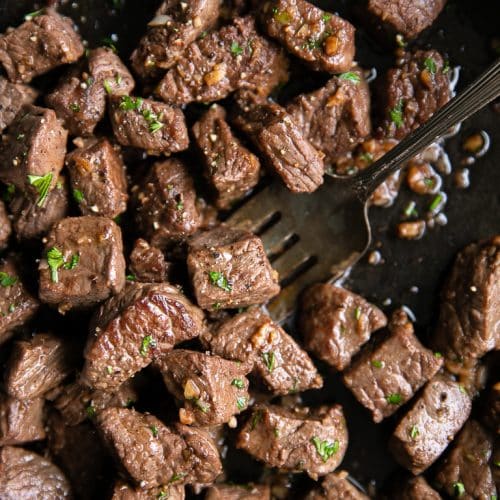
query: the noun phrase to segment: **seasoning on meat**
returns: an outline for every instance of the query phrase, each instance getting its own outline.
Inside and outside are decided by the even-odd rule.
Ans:
[[[427,482],[423,476],[418,476],[407,480],[402,484],[397,484],[394,489],[393,496],[396,500],[442,500],[442,498],[437,491],[434,490]]]
[[[340,472],[330,473],[325,476],[321,484],[321,486],[314,489],[305,497],[305,500],[324,500],[328,499],[357,500],[367,500],[370,498],[357,488],[347,479],[348,474],[345,470]]]
[[[0,76],[0,133],[11,124],[14,119],[23,106],[30,104],[34,102],[38,94],[36,90],[26,85],[10,83],[6,78]]]
[[[185,500],[185,489],[184,485],[169,484],[160,486],[146,490],[139,487],[135,488],[122,481],[117,481],[114,487],[111,500],[148,500],[152,499],[167,500]]]
[[[136,281],[151,283],[161,283],[167,281],[169,266],[162,251],[154,246],[150,246],[148,242],[142,239],[136,239],[133,249],[130,255],[130,269],[132,273],[131,277]]]
[[[218,483],[210,486],[206,491],[205,500],[271,500],[271,490],[270,486],[250,483],[243,485],[224,484]]]
[[[12,231],[12,225],[8,214],[5,207],[5,204],[0,199],[0,251],[7,248]]]

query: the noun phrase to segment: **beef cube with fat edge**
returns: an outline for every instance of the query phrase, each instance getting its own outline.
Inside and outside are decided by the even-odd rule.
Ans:
[[[159,283],[167,281],[167,277],[169,269],[169,264],[165,259],[163,252],[158,248],[152,246],[146,241],[142,239],[136,239],[133,249],[130,255],[130,268],[133,279],[141,282],[152,283]]]
[[[274,394],[284,395],[322,387],[323,383],[322,379],[313,363],[307,354],[278,324],[274,323],[270,317],[258,308],[252,308],[225,321],[216,332],[208,332],[204,339],[212,352],[227,359],[231,359],[247,365],[253,376],[259,380]]]
[[[361,404],[371,411],[374,422],[378,423],[395,412],[402,405],[409,401],[420,388],[437,373],[443,363],[442,358],[435,356],[433,352],[423,346],[414,334],[413,326],[404,312],[400,310],[393,314],[389,328],[389,335],[365,348],[360,355],[344,373],[344,382]]]
[[[0,199],[0,251],[4,250],[8,245],[9,240],[12,232],[12,225],[4,203]]]
[[[387,325],[387,319],[381,310],[368,302],[362,297],[342,288],[328,284],[316,284],[309,288],[304,294],[301,304],[299,318],[299,330],[304,338],[304,345],[308,350],[337,370],[341,371],[349,366],[353,357],[368,340],[373,332]]]
[[[325,500],[329,499],[354,500],[367,500],[370,498],[363,493],[348,480],[348,472],[344,471],[339,471],[341,472],[330,473],[325,476],[321,484],[321,486],[314,489],[306,496],[304,500]]]
[[[394,488],[392,493],[394,500],[441,500],[441,497],[438,492],[431,487],[423,476],[417,476],[407,480],[402,483],[398,483]]]
[[[0,133],[11,124],[14,119],[23,106],[30,104],[34,102],[38,94],[36,90],[26,85],[10,83],[6,78],[0,76]]]
[[[185,485],[168,484],[146,490],[139,487],[134,487],[119,479],[114,486],[111,500],[149,500],[153,499],[178,500],[185,500]]]
[[[429,467],[440,456],[469,417],[471,409],[471,398],[460,384],[443,375],[438,375],[429,381],[410,409],[402,418],[396,428],[390,440],[389,446],[394,456],[399,463],[416,475],[421,473]]]
[[[216,204],[219,209],[229,209],[233,203],[241,198],[259,182],[260,163],[258,158],[247,149],[232,132],[226,120],[226,113],[223,107],[213,104],[210,108],[193,127],[193,134],[204,163],[204,175],[216,195]]]
[[[28,83],[35,77],[45,73],[61,65],[76,62],[84,52],[84,48],[80,38],[73,28],[73,24],[70,18],[59,15],[52,9],[47,9],[46,11],[28,20],[16,28],[6,32],[0,38],[0,62],[7,74],[10,81],[17,83]]]
[[[242,485],[226,484],[218,483],[210,486],[206,491],[205,500],[271,500],[271,489],[269,485],[256,484],[252,483]]]
[[[243,307],[266,302],[278,294],[280,289],[277,274],[272,268],[266,255],[260,238],[249,232],[224,226],[221,226],[193,237],[189,242],[188,261],[188,269],[198,305],[204,309],[233,308]]]
[[[111,298],[95,313],[90,326],[90,332],[84,354],[85,360],[82,377],[86,384],[95,389],[112,391],[136,373],[150,364],[154,359],[164,355],[176,344],[203,334],[205,327],[203,312],[195,306],[176,288],[168,284],[151,284],[129,283],[120,294]]]

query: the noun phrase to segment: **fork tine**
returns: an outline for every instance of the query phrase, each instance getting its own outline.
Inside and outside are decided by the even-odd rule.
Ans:
[[[281,281],[287,278],[311,257],[310,253],[306,252],[298,242],[285,252],[277,259],[272,264],[273,269],[277,271]]]
[[[290,223],[286,218],[282,218],[275,224],[265,231],[261,236],[262,241],[267,254],[270,255],[278,253],[283,247],[287,240],[294,235],[294,230]]]

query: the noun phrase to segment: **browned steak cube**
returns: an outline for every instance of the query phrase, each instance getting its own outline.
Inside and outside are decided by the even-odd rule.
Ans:
[[[361,404],[371,411],[374,422],[380,422],[385,418],[391,415],[402,405],[411,399],[416,392],[420,388],[438,372],[444,362],[441,358],[434,356],[433,352],[423,346],[415,335],[413,327],[404,312],[396,311],[391,319],[390,334],[378,342],[366,347],[361,354],[344,373],[344,382]]]
[[[306,496],[304,500],[326,500],[330,499],[349,500],[369,500],[369,497],[363,493],[357,488],[347,479],[348,475],[347,471],[341,471],[337,473],[331,473],[325,476],[320,487],[314,489]]]
[[[383,136],[401,139],[425,122],[451,98],[450,77],[442,56],[435,50],[425,51],[419,50],[414,53],[408,53],[402,58],[398,67],[390,69],[382,80],[378,90],[378,97],[377,101],[382,118],[380,132]]]
[[[122,145],[145,149],[149,155],[158,155],[163,154],[168,156],[172,153],[183,151],[188,148],[189,142],[188,131],[182,110],[154,100],[127,96],[109,96],[110,107],[110,117],[115,138]]]
[[[185,500],[185,489],[184,485],[175,485],[175,484],[160,486],[146,490],[139,487],[135,488],[128,484],[120,480],[115,483],[111,500],[141,500],[160,499],[164,498],[166,500]]]
[[[191,175],[186,165],[178,159],[170,159],[153,165],[139,187],[132,188],[136,210],[136,220],[139,232],[154,246],[163,249],[167,247],[172,243],[184,239],[198,230],[202,223],[202,218],[196,204],[196,193]]]
[[[127,192],[127,182],[125,172],[125,165],[118,149],[114,147],[105,137],[101,139],[91,139],[82,143],[82,146],[71,152],[66,159],[70,176],[72,193],[83,215],[100,215],[105,217],[114,218],[126,210],[128,197]]]
[[[22,401],[0,393],[0,446],[13,445],[17,445],[34,441],[44,440],[46,436],[44,420],[44,400],[40,398]]]
[[[496,434],[500,435],[500,382],[495,382],[492,386],[488,391],[487,402],[485,409],[485,413],[483,417],[483,421],[488,428]]]
[[[22,499],[62,499],[71,497],[71,487],[68,481],[59,468],[45,458],[31,451],[16,447],[6,446],[0,449],[0,498],[7,500]]]
[[[394,489],[393,498],[396,500],[441,500],[441,495],[431,487],[423,476],[417,476],[406,481],[403,486],[399,485]]]
[[[273,270],[266,255],[260,238],[247,231],[222,226],[202,233],[192,238],[189,243],[188,268],[198,304],[204,309],[235,308],[264,303],[278,294],[280,290],[277,273]]]
[[[0,263],[0,345],[11,337],[14,330],[28,322],[35,314],[39,307],[39,302],[27,290],[21,281],[16,265],[13,259],[9,259]]]
[[[500,235],[489,240],[469,245],[459,253],[441,295],[442,300],[438,325],[433,344],[446,358],[461,365],[468,365],[492,350],[500,350]]]
[[[353,69],[352,71],[336,76],[329,80],[325,86],[313,92],[297,96],[286,108],[292,119],[304,136],[316,149],[325,155],[325,163],[330,164],[335,163],[340,156],[354,149],[371,131],[370,106],[370,95],[368,85],[360,69]]]
[[[193,0],[186,2],[179,0],[167,0],[162,3],[155,16],[148,25],[148,30],[131,56],[132,67],[136,73],[145,79],[155,78],[161,75],[168,69],[175,65],[178,60],[182,57],[187,47],[216,22],[219,14],[219,0]]]
[[[105,440],[113,450],[125,470],[135,483],[146,489],[167,484],[181,484],[199,482],[212,482],[220,473],[222,468],[216,445],[204,430],[181,431],[173,432],[154,416],[127,409],[110,408],[103,411],[97,416],[97,424]]]
[[[12,184],[42,206],[46,203],[47,194],[56,185],[60,171],[63,167],[66,150],[67,131],[63,128],[54,111],[36,106],[28,105],[23,108],[7,130],[0,148],[0,180],[8,184]]]
[[[7,248],[10,236],[12,232],[12,225],[8,214],[5,207],[5,204],[0,199],[0,251]]]
[[[5,384],[7,393],[11,396],[21,400],[26,400],[41,396],[57,386],[70,374],[73,369],[74,356],[70,345],[52,334],[38,334],[29,340],[22,340],[15,343],[9,359],[5,376]]]
[[[252,415],[241,430],[237,442],[237,447],[246,451],[256,459],[263,462],[269,467],[277,467],[284,471],[297,472],[305,472],[314,479],[326,474],[335,470],[342,460],[347,449],[348,439],[347,427],[341,407],[337,405],[330,407],[321,407],[311,411],[307,408],[291,410],[279,406],[269,405],[255,405]]]
[[[6,78],[0,76],[0,133],[11,124],[17,114],[23,106],[33,103],[38,94],[36,90],[26,85],[10,83]]]
[[[229,361],[218,356],[181,349],[176,349],[160,359],[157,364],[162,374],[168,390],[179,400],[183,402],[183,407],[179,411],[179,419],[182,424],[207,427],[227,423],[236,415],[247,408],[249,400],[248,381],[245,376],[248,371],[245,366],[233,361]]]
[[[355,28],[348,22],[336,15],[324,11],[305,0],[274,0],[265,2],[259,10],[261,20],[268,35],[277,40],[286,47],[289,52],[299,58],[315,70],[338,73],[349,70],[352,66],[355,52]]]
[[[259,150],[268,167],[278,174],[289,189],[294,192],[314,192],[323,182],[324,167],[323,160],[324,154],[318,151],[309,141],[292,117],[284,108],[277,104],[269,101],[260,101],[240,99],[237,108],[234,122],[252,141]]]
[[[473,420],[469,420],[457,437],[443,463],[439,466],[435,480],[440,489],[451,497],[459,497],[466,500],[481,499],[488,500],[497,495],[497,491],[489,462],[492,456],[493,444],[492,437],[484,430],[480,424]],[[463,492],[461,487],[457,487],[458,483],[463,486]],[[491,467],[498,467],[495,463]]]
[[[415,38],[419,33],[432,24],[446,4],[446,0],[368,0],[368,13],[373,17],[372,21],[382,25],[382,29],[392,37],[399,34],[408,39]]]
[[[187,48],[184,58],[179,61],[176,66],[169,70],[157,88],[158,95],[166,102],[179,105],[197,101],[206,103],[223,99],[236,90],[245,89],[267,97],[278,84],[286,81],[288,76],[288,63],[283,51],[274,44],[257,33],[254,19],[251,17],[235,18],[232,23],[194,42]]]
[[[86,136],[92,134],[96,126],[104,118],[106,107],[106,94],[121,95],[127,95],[132,92],[135,85],[133,77],[117,55],[110,48],[98,48],[89,51],[88,55],[78,67],[70,69],[62,78],[56,88],[44,98],[47,105],[55,110],[57,115],[64,123],[65,128],[74,136]]]
[[[86,360],[82,374],[83,380],[93,388],[112,391],[137,372],[151,363],[153,359],[164,355],[178,343],[198,336],[204,332],[205,328],[203,312],[193,304],[173,286],[166,284],[146,284],[134,283],[126,286],[122,293],[109,299],[95,314],[90,327],[90,333],[84,355]]]
[[[233,202],[240,199],[259,182],[260,163],[257,157],[246,148],[232,132],[226,120],[226,112],[222,106],[214,104],[193,127],[193,134],[204,163],[204,174],[216,195],[216,204],[218,208],[223,209],[230,208]]]
[[[167,281],[169,266],[162,251],[154,246],[150,246],[148,242],[142,239],[137,239],[130,255],[130,267],[134,280],[149,283],[161,283]]]
[[[205,500],[271,500],[271,489],[269,485],[263,485],[250,483],[245,485],[222,484],[220,483],[211,485],[206,491]]]
[[[468,418],[471,410],[471,398],[460,384],[442,375],[438,375],[429,381],[409,412],[402,418],[391,437],[390,448],[398,462],[416,475],[424,471],[439,457]]]
[[[223,357],[244,363],[256,378],[262,381],[267,388],[274,394],[284,395],[322,387],[323,381],[312,361],[307,354],[278,324],[274,323],[270,317],[258,308],[252,308],[247,311],[239,314],[224,322],[216,332],[207,334],[204,340],[208,343],[211,352]]]
[[[46,303],[58,306],[59,311],[63,313],[74,308],[87,308],[96,304],[121,291],[125,283],[125,264],[121,231],[119,226],[111,220],[103,217],[84,216],[63,219],[53,227],[47,238],[44,254],[39,266],[40,277],[39,292],[40,299]]]
[[[350,365],[352,358],[369,339],[373,332],[387,325],[387,318],[380,309],[368,302],[360,296],[342,288],[328,284],[316,284],[307,290],[303,297],[299,319],[299,331],[303,335],[306,349],[310,350],[319,358],[326,362],[337,370],[341,371]]]
[[[0,37],[0,62],[3,66],[11,82],[30,82],[32,78],[45,73],[63,64],[73,63],[78,60],[85,50],[80,38],[73,28],[71,19],[58,14],[49,8],[46,12],[32,18],[11,31],[7,32]]]

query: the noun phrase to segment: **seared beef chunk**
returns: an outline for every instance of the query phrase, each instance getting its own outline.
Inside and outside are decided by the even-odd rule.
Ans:
[[[361,354],[344,373],[344,382],[361,404],[371,411],[373,419],[377,423],[391,415],[402,405],[411,399],[418,389],[436,374],[443,364],[443,360],[436,356],[422,345],[414,334],[413,326],[404,312],[400,310],[394,313],[389,327],[390,335],[366,348]]]
[[[183,151],[188,148],[189,142],[188,133],[183,112],[179,109],[150,99],[135,98],[128,96],[113,96],[109,97],[110,107],[110,116],[116,140],[122,145],[145,149],[149,155],[158,155],[163,154],[168,156],[172,153]]]
[[[11,82],[30,82],[33,77],[43,74],[61,65],[76,62],[84,52],[84,48],[78,34],[74,31],[71,20],[58,14],[53,9],[49,9],[44,13],[34,17],[30,20],[25,22],[18,27],[0,36],[0,62],[3,66]]]
[[[440,314],[437,330],[434,340],[435,347],[449,360],[461,364],[468,365],[484,355],[491,350],[500,349],[500,236],[496,236],[490,240],[467,246],[457,257],[443,290]]]
[[[40,303],[28,292],[21,281],[13,259],[8,260],[0,263],[0,345],[11,337],[14,330],[23,325],[31,319],[37,311]]]
[[[43,415],[44,407],[44,400],[40,398],[22,401],[0,393],[0,446],[12,445],[16,445],[45,439],[46,434],[45,431]]]
[[[48,460],[37,454],[22,448],[7,446],[0,449],[0,498],[7,500],[29,499],[50,500],[67,498],[71,497],[71,489],[69,483],[59,468]]]
[[[283,470],[293,472],[305,472],[314,479],[335,470],[342,460],[347,448],[348,435],[346,424],[341,407],[337,405],[330,407],[322,407],[311,411],[307,408],[297,408],[290,410],[279,406],[269,405],[256,405],[253,409],[253,413],[238,435],[237,447],[243,449],[255,458],[263,462],[270,467],[277,467]]]
[[[173,286],[166,284],[145,284],[135,283],[127,285],[122,293],[113,297],[106,302],[95,315],[90,326],[90,333],[84,355],[86,360],[82,375],[85,382],[95,389],[113,390],[137,372],[151,363],[154,358],[164,355],[178,343],[199,336],[205,329],[203,312],[195,306]]]
[[[279,287],[277,274],[272,268],[267,258],[260,238],[246,231],[222,226],[202,233],[192,238],[189,243],[188,268],[198,304],[204,309],[235,308],[264,303],[279,293]]]
[[[66,159],[70,175],[73,196],[83,215],[101,215],[110,218],[114,218],[125,211],[127,207],[127,184],[124,164],[119,151],[105,138],[97,140],[92,139],[82,143],[82,147],[78,148],[69,154]]]
[[[148,242],[142,239],[137,239],[130,256],[130,269],[135,280],[148,283],[159,283],[167,281],[167,277],[169,266],[162,251],[154,246],[150,246]]]
[[[12,184],[17,188],[24,192],[41,206],[45,205],[47,193],[56,185],[59,173],[63,167],[66,148],[67,133],[53,111],[48,109],[28,105],[23,108],[7,130],[0,148],[0,180],[8,184]]]
[[[337,73],[349,70],[353,63],[355,48],[354,40],[355,28],[348,22],[336,15],[324,11],[305,0],[273,0],[267,2],[259,9],[262,22],[268,34],[284,45],[290,53],[296,56],[308,64],[312,69]]]
[[[345,470],[340,472],[327,474],[321,483],[321,487],[316,488],[305,497],[305,500],[336,500],[368,500],[369,498],[357,488],[347,479],[348,474]]]
[[[408,53],[402,58],[399,66],[388,71],[379,88],[378,100],[383,118],[381,129],[383,136],[401,139],[425,122],[451,98],[450,79],[443,58],[438,52],[433,50],[427,51],[418,50],[414,53]]]
[[[11,124],[17,114],[23,106],[33,103],[37,96],[37,91],[27,85],[10,83],[8,80],[1,76],[0,77],[0,133]]]
[[[51,334],[38,334],[29,340],[22,340],[16,342],[10,356],[5,377],[6,392],[13,397],[22,400],[30,399],[41,396],[59,385],[69,374],[73,368],[74,358],[71,347],[68,343]]]
[[[271,500],[271,488],[267,485],[257,485],[249,483],[251,484],[240,485],[226,484],[215,484],[209,487],[206,491],[205,500]]]
[[[183,424],[199,426],[212,426],[227,423],[236,415],[247,408],[249,399],[248,388],[248,381],[245,376],[248,370],[237,362],[226,360],[218,356],[181,349],[176,349],[162,358],[158,363],[168,390],[179,400],[183,401],[183,407],[179,411],[179,419]]]
[[[150,500],[152,499],[185,500],[185,489],[184,485],[179,485],[171,484],[157,487],[147,490],[140,488],[135,488],[122,481],[118,481],[114,486],[113,493],[111,500]]]
[[[231,25],[225,26],[201,39],[192,43],[185,52],[185,57],[169,70],[157,88],[157,93],[165,102],[180,105],[196,101],[206,103],[223,99],[236,90],[243,89],[249,90],[263,96],[269,95],[275,86],[287,80],[287,61],[282,50],[258,34],[252,17],[235,18]]]
[[[406,481],[403,486],[399,485],[394,489],[393,496],[394,500],[441,500],[441,496],[429,485],[423,476],[417,476]]]
[[[382,311],[375,306],[369,303],[360,296],[342,288],[328,284],[316,284],[306,291],[302,302],[299,320],[299,330],[304,337],[306,348],[311,351],[318,357],[340,371],[349,366],[352,358],[369,339],[373,332],[387,325],[387,320]]]
[[[446,0],[368,0],[368,12],[371,17],[371,21],[393,38],[397,35],[401,35],[406,39],[411,39],[416,37],[419,33],[432,24],[446,4]]]
[[[323,154],[316,150],[303,134],[300,128],[285,109],[276,103],[243,98],[239,100],[234,121],[241,130],[246,133],[260,151],[268,166],[281,177],[286,186],[293,192],[311,192],[317,189],[323,182],[324,167],[323,162]]]
[[[55,110],[57,115],[64,123],[65,128],[74,136],[84,136],[92,134],[96,126],[103,118],[105,114],[107,94],[120,95],[127,95],[133,90],[135,83],[132,76],[118,56],[110,48],[99,48],[91,50],[81,65],[70,70],[62,79],[57,87],[45,97],[47,105]]]
[[[45,203],[41,205],[20,193],[16,193],[12,199],[9,205],[10,210],[13,216],[13,226],[17,239],[21,241],[37,239],[43,236],[51,229],[54,224],[58,222],[67,215],[68,207],[68,191],[65,178],[59,176],[56,187],[48,193]]]
[[[397,461],[416,475],[428,468],[442,453],[466,421],[471,411],[471,399],[462,386],[456,382],[442,375],[438,375],[429,381],[411,409],[401,420],[395,430],[390,442],[390,447]]]
[[[153,415],[143,414],[127,409],[110,408],[103,411],[97,416],[97,424],[105,440],[112,449],[121,464],[133,481],[145,489],[172,483],[185,484],[212,482],[221,472],[221,464],[216,446],[207,433],[201,429],[188,431],[181,426],[172,431]]]
[[[216,194],[218,208],[223,209],[230,208],[233,202],[243,197],[247,191],[254,187],[259,181],[260,162],[257,157],[253,154],[235,137],[226,121],[226,113],[223,107],[214,104],[193,127],[193,133],[204,162],[204,174]]]
[[[140,42],[138,48],[132,53],[131,60],[134,71],[144,78],[153,78],[159,76],[166,70],[172,67],[183,55],[187,47],[216,22],[219,14],[219,0],[197,0],[186,2],[179,0],[165,0],[157,12],[155,17],[148,25],[148,30]]]
[[[489,463],[492,453],[493,443],[492,439],[476,421],[470,420],[465,425],[454,443],[443,464],[440,465],[435,479],[440,488],[451,497],[458,496],[465,500],[479,499],[488,500],[496,496],[497,492]],[[457,495],[457,483],[463,485],[463,493]]]
[[[12,230],[10,219],[6,210],[4,203],[0,199],[0,251],[4,249],[8,246],[8,243]]]
[[[103,217],[83,216],[63,219],[53,227],[47,238],[44,254],[39,266],[40,276],[40,287],[39,294],[42,301],[49,304],[57,305],[61,313],[74,308],[84,308],[92,306],[121,291],[125,283],[125,261],[123,255],[122,237],[120,227],[111,220]]]
[[[196,204],[196,192],[194,188],[193,180],[186,165],[178,159],[170,159],[154,164],[140,186],[133,189],[136,212],[136,220],[139,232],[154,246],[163,249],[173,242],[184,239],[198,230],[202,223],[201,215]]]
[[[495,434],[500,435],[500,382],[497,382],[490,388],[485,407],[484,422]]]
[[[247,311],[239,314],[223,323],[216,333],[210,333],[205,338],[212,352],[227,359],[230,359],[244,363],[256,378],[262,380],[269,390],[275,394],[284,395],[322,387],[322,380],[310,358],[290,336],[266,314],[258,308],[252,308]]]

